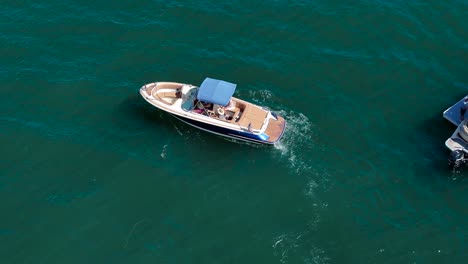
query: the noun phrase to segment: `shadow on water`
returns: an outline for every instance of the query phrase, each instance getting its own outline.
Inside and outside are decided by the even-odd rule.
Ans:
[[[136,123],[142,126],[146,126],[157,127],[165,126],[170,127],[171,123],[169,120],[170,115],[165,112],[155,108],[150,105],[142,99],[140,95],[136,94],[128,97],[121,102],[116,109],[115,121],[122,123],[122,120],[126,120],[134,124]]]

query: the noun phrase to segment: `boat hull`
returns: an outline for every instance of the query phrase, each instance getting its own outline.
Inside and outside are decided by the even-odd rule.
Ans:
[[[273,144],[276,142],[270,142],[266,140],[270,137],[263,133],[259,134],[255,134],[248,131],[244,132],[214,125],[187,118],[172,114],[174,117],[187,124],[197,128],[217,135],[240,140],[261,144]]]

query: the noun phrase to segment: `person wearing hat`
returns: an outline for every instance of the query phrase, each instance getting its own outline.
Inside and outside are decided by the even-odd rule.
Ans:
[[[224,120],[225,119],[225,115],[223,114],[225,114],[224,107],[220,106],[217,108],[218,118],[219,116],[219,118]]]

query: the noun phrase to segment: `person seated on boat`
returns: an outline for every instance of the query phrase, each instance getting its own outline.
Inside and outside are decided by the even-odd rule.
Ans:
[[[218,104],[214,104],[213,108],[213,112],[218,116],[221,114],[224,114],[224,107]]]
[[[468,108],[468,96],[464,98],[463,104],[460,109],[460,120],[462,121],[464,120],[464,116]]]
[[[224,107],[220,106],[217,109],[216,113],[217,113],[218,118],[225,120],[226,118],[225,119],[225,114]]]
[[[224,107],[226,111],[227,110],[231,110],[231,111],[235,109],[235,103],[231,100],[229,100],[228,104]]]
[[[201,102],[199,102],[196,98],[193,103],[194,107],[193,108],[193,112],[200,114],[201,114],[205,111],[204,110],[201,106],[200,108]]]
[[[213,110],[213,104],[211,103],[203,103],[203,107],[207,110]]]
[[[202,114],[204,111],[205,110],[198,108],[196,108],[192,111],[199,114]]]
[[[229,100],[229,101],[225,107],[223,108],[227,111],[225,116],[227,120],[230,120],[238,118],[240,109],[237,106],[235,101]]]

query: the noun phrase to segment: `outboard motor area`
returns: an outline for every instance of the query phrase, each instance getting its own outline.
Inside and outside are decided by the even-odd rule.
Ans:
[[[464,151],[460,150],[455,150],[450,153],[448,161],[450,167],[454,168],[458,168],[459,167],[468,161],[468,159],[467,155]]]

